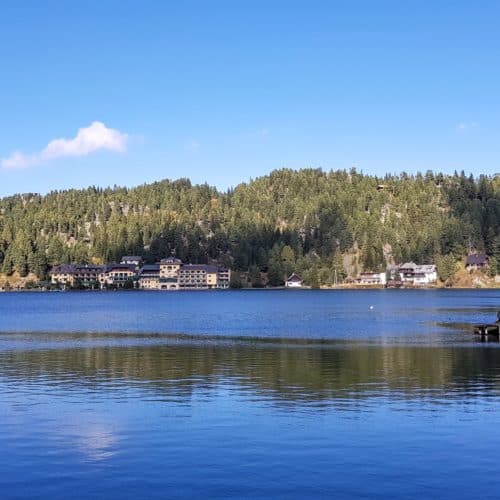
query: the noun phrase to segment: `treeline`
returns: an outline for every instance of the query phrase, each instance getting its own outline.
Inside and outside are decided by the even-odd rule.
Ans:
[[[23,277],[31,272],[43,279],[51,265],[62,263],[98,263],[118,261],[123,254],[142,255],[146,262],[154,262],[173,252],[184,261],[195,263],[217,262],[248,275],[254,286],[261,286],[267,279],[271,285],[279,285],[290,272],[298,270],[310,284],[330,283],[365,270],[383,270],[387,263],[412,260],[419,264],[440,260],[457,261],[473,250],[487,253],[490,258],[490,273],[496,273],[500,257],[500,178],[484,176],[477,178],[460,173],[450,176],[433,173],[379,177],[364,175],[353,170],[324,172],[318,169],[291,170],[282,169],[223,193],[207,185],[192,185],[188,179],[162,181],[129,189],[118,187],[104,189],[96,187],[80,190],[55,191],[43,196],[36,194],[17,195],[0,199],[0,269],[8,275],[17,272]]]

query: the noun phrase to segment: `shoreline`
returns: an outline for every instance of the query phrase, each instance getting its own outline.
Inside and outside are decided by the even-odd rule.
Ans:
[[[20,289],[0,290],[0,294],[19,293],[114,293],[118,292],[125,293],[135,292],[148,293],[154,293],[211,292],[226,292],[230,291],[235,292],[255,292],[264,291],[268,292],[285,290],[291,292],[320,291],[324,292],[331,291],[373,291],[377,290],[408,291],[453,290],[500,290],[500,286],[492,287],[467,287],[453,286],[447,287],[443,286],[423,287],[408,287],[392,288],[376,286],[367,286],[325,287],[315,288],[303,286],[304,287],[284,287],[240,288],[218,289],[201,289],[165,290],[128,289],[93,290],[89,289],[45,290],[33,288],[34,289]]]

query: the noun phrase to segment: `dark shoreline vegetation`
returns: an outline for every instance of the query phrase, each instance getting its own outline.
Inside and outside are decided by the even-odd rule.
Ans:
[[[235,271],[232,285],[277,286],[293,271],[301,273],[306,284],[313,286],[331,285],[335,277],[340,281],[364,270],[383,271],[389,263],[411,261],[437,264],[439,277],[443,283],[451,279],[460,261],[473,250],[488,254],[490,276],[497,275],[500,259],[500,176],[475,178],[461,173],[450,176],[433,173],[377,177],[362,174],[354,170],[325,172],[319,169],[290,170],[283,169],[223,192],[207,185],[193,185],[186,179],[156,182],[129,189],[121,187],[55,191],[43,196],[36,194],[16,195],[0,199],[0,269],[6,278],[16,273],[21,278],[31,274],[43,280],[50,266],[62,263],[91,263],[116,262],[125,254],[142,256],[146,262],[154,262],[174,252],[183,261],[197,263],[217,262]]]

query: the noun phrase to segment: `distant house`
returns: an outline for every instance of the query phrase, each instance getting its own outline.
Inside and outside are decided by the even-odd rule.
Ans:
[[[386,273],[384,272],[374,273],[376,272],[366,272],[362,273],[361,272],[358,282],[361,285],[386,285]]]
[[[405,283],[413,283],[413,279],[416,272],[417,265],[413,262],[409,262],[399,265],[399,272],[401,281]]]
[[[466,268],[468,271],[472,271],[480,269],[484,269],[488,267],[489,263],[488,255],[484,254],[475,253],[468,256],[466,262]]]
[[[413,283],[416,285],[426,285],[437,282],[437,270],[435,265],[430,264],[428,265],[417,265],[415,269],[415,273],[413,279]]]
[[[287,279],[285,282],[285,287],[290,288],[297,288],[302,287],[303,282],[301,277],[295,273],[292,273]]]
[[[430,284],[435,283],[437,279],[437,273],[436,266],[432,264],[418,265],[413,262],[400,264],[399,269],[400,278],[404,285],[405,284],[420,286],[424,286]]]

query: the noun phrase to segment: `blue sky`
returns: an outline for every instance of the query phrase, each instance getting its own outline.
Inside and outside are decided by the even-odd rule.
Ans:
[[[134,1],[39,2],[5,0],[0,7],[0,195],[92,185],[134,185],[159,179],[185,177],[226,188],[281,167],[357,168],[367,173],[438,170],[493,174],[500,171],[500,1],[285,1],[200,2]]]

